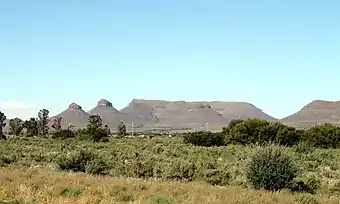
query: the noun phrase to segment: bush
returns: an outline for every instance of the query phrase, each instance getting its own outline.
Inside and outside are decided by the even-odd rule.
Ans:
[[[312,127],[307,130],[306,131],[303,137],[303,140],[308,143],[312,146],[314,147],[325,148],[339,148],[340,146],[340,127],[335,126],[331,124],[324,124],[320,125],[317,125]]]
[[[204,177],[204,181],[205,181],[210,184],[215,185],[219,185],[221,186],[230,184],[229,183],[229,181],[231,177],[229,172],[225,170],[217,169],[210,169],[206,171]]]
[[[77,138],[81,140],[89,140],[95,142],[107,142],[108,140],[109,135],[107,130],[103,128],[99,127],[100,128],[94,127],[87,127],[86,129],[78,130],[77,133]]]
[[[64,139],[73,138],[75,137],[75,133],[71,130],[67,129],[62,129],[64,130],[60,130],[53,133],[52,138],[55,139]]]
[[[107,170],[109,169],[109,167],[106,162],[105,162],[101,159],[97,159],[99,158],[95,159],[94,159],[88,162],[87,163],[85,167],[85,172],[90,174],[101,175],[105,175]]]
[[[224,144],[224,135],[221,133],[214,133],[206,131],[200,131],[198,132],[191,132],[184,135],[184,142],[192,144],[196,146],[204,146],[208,147],[215,146],[223,146]]]
[[[319,189],[321,185],[321,181],[315,177],[310,177],[305,184],[303,181],[294,182],[290,188],[292,192],[306,192],[311,194],[315,194],[318,189]]]
[[[292,146],[299,142],[301,136],[301,132],[292,127],[287,126],[277,122],[269,122],[265,120],[261,119],[257,119],[239,120],[240,119],[231,121],[227,127],[224,127],[222,132],[226,137],[225,144],[240,144],[242,145],[260,143],[258,144],[263,144],[267,142],[274,142],[281,145]]]
[[[108,168],[107,164],[102,160],[90,152],[85,150],[81,150],[78,152],[76,152],[68,156],[63,156],[59,159],[58,164],[59,168],[64,171],[66,170],[76,172],[81,172],[93,174],[105,174],[105,172]]]
[[[16,157],[13,155],[10,156],[0,155],[0,167],[3,167],[15,162],[16,161]]]
[[[290,187],[292,185],[293,181],[296,176],[297,172],[297,168],[293,164],[291,158],[285,154],[282,149],[275,145],[269,144],[269,145],[261,147],[251,158],[246,170],[246,175],[249,182],[256,188],[263,188],[267,190],[277,191],[281,189]]]

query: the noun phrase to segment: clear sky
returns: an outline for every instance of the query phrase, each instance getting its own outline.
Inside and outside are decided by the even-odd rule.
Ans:
[[[320,0],[241,0],[237,1],[221,0],[146,0],[142,1],[112,0],[61,0],[57,1],[37,0],[12,0],[0,2],[0,79],[2,86],[0,93],[0,108],[10,117],[17,116],[25,118],[36,115],[36,110],[40,108],[48,108],[53,115],[67,108],[70,102],[76,102],[86,110],[93,108],[101,97],[111,101],[116,108],[122,108],[134,98],[195,101],[201,100],[244,101],[252,103],[270,115],[280,118],[292,114],[314,99],[340,100],[340,1]]]

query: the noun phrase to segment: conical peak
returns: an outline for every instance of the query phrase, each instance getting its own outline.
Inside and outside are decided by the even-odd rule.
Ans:
[[[71,103],[69,106],[69,109],[75,109],[82,110],[82,107],[79,105],[75,103]]]
[[[113,107],[111,102],[105,99],[100,99],[102,100],[99,100],[97,105],[100,106],[104,106]]]

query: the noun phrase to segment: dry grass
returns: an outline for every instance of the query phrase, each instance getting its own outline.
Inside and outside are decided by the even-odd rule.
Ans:
[[[215,187],[207,184],[194,182],[187,183],[152,181],[146,181],[135,179],[123,179],[108,177],[97,177],[81,173],[63,173],[43,170],[41,169],[20,169],[2,168],[0,171],[0,195],[7,199],[21,199],[27,203],[52,204],[87,204],[132,203],[161,203],[165,204],[180,203],[197,204],[202,203],[207,204],[212,203],[216,204],[223,203],[255,203],[267,204],[280,203],[299,203],[303,204],[326,203],[339,203],[340,197],[332,197],[321,195],[292,194],[285,191],[277,193],[271,193],[266,191],[242,188],[240,187]]]

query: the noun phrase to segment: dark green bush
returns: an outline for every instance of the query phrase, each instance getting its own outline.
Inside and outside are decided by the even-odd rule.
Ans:
[[[67,129],[63,129],[58,131],[57,131],[52,134],[52,138],[55,139],[64,139],[73,138],[75,137],[75,133],[71,130]]]
[[[306,192],[311,194],[315,194],[318,189],[319,189],[321,185],[321,181],[315,177],[311,177],[305,182],[302,181],[294,182],[290,188],[292,192]]]
[[[77,131],[77,138],[80,140],[87,140],[95,142],[107,142],[108,140],[109,135],[107,130],[105,128],[99,127],[87,127],[87,128],[80,130]]]
[[[71,153],[73,154],[67,156],[63,156],[59,158],[58,163],[57,163],[60,169],[61,170],[66,171],[81,172],[95,174],[104,174],[108,167],[106,163],[91,152],[84,150],[80,150],[79,152]]]
[[[0,155],[0,167],[7,166],[7,165],[15,162],[17,158],[16,157],[15,155],[8,156],[6,155]]]
[[[172,162],[168,163],[168,165],[162,168],[165,168],[163,174],[163,178],[177,180],[193,181],[195,177],[196,167],[194,162],[192,162],[184,160],[173,160]]]
[[[269,122],[265,120],[261,119],[257,119],[239,120],[240,119],[231,121],[227,127],[224,127],[222,132],[225,136],[225,144],[239,144],[243,145],[250,144],[257,144],[255,143],[263,144],[267,142],[274,142],[281,145],[292,146],[299,142],[301,136],[301,132],[292,127],[287,126],[277,122]]]
[[[274,191],[289,187],[292,185],[293,181],[297,174],[297,169],[293,163],[290,157],[285,154],[282,149],[275,145],[269,144],[269,145],[261,147],[251,158],[246,170],[246,175],[249,182],[256,188],[262,188]]]
[[[203,180],[213,185],[218,185],[222,186],[230,184],[229,183],[229,181],[231,177],[229,172],[223,169],[209,169],[204,173],[204,177]]]
[[[339,148],[340,146],[340,127],[335,126],[331,124],[324,124],[320,125],[317,125],[312,127],[305,131],[305,133],[303,137],[303,140],[308,143],[312,146],[314,147],[325,148]]]
[[[58,164],[60,169],[63,170],[67,170],[75,172],[85,172],[87,163],[95,158],[95,156],[90,152],[85,150],[81,150],[78,152],[72,153],[71,155],[67,156],[63,156],[59,159]]]
[[[85,167],[85,172],[91,174],[100,175],[104,175],[106,174],[109,167],[106,162],[105,162],[101,159],[96,158],[88,162],[87,163]]]
[[[208,147],[217,146],[223,146],[224,144],[224,135],[221,133],[214,133],[206,131],[201,131],[197,132],[191,132],[184,135],[184,141],[185,143],[189,143],[198,146],[204,146]]]

